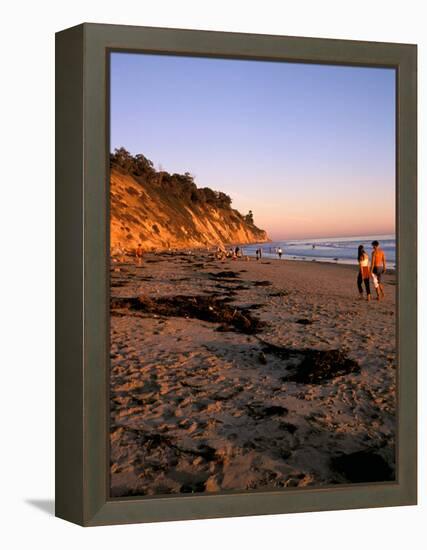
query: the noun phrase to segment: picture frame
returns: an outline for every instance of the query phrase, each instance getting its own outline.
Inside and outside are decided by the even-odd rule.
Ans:
[[[56,34],[56,443],[56,516],[83,526],[194,519],[407,505],[417,503],[417,50],[416,45],[232,33],[84,23]],[[396,69],[396,211],[398,244],[397,297],[398,401],[397,482],[346,485],[342,486],[219,494],[113,498],[108,497],[108,408],[109,360],[108,337],[109,296],[108,185],[109,178],[108,119],[109,54],[113,51],[140,52],[161,54],[357,66],[391,67]]]

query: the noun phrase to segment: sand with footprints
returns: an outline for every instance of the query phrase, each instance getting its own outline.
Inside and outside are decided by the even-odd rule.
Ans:
[[[177,253],[147,254],[139,267],[131,261],[111,263],[111,341],[110,422],[111,496],[149,495],[279,489],[394,480],[395,471],[396,355],[395,342],[395,273],[385,274],[385,301],[359,301],[356,283],[357,267],[313,262],[268,260],[217,260],[209,252]]]

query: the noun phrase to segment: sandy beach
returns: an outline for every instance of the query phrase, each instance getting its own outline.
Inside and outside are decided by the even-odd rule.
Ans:
[[[113,263],[111,269],[111,449],[111,497],[119,496],[257,490],[394,480],[395,465],[396,355],[395,345],[395,273],[385,274],[385,301],[360,301],[356,285],[357,267],[314,262],[242,259],[222,262],[205,252],[167,254],[146,254],[142,263]]]

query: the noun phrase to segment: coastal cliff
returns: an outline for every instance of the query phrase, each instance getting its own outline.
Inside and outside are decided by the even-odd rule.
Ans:
[[[142,155],[131,156],[125,149],[118,149],[110,158],[110,243],[112,251],[124,248],[132,250],[140,244],[146,250],[156,249],[205,247],[235,243],[244,244],[270,241],[266,232],[254,224],[251,212],[245,216],[231,207],[231,199],[226,194],[206,188],[198,188],[190,174],[170,174],[164,171],[156,171],[151,161]]]

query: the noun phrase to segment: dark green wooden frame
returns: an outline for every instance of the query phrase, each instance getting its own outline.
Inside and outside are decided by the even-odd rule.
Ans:
[[[417,49],[414,45],[273,36],[91,24],[84,24],[58,33],[56,37],[56,423],[56,516],[85,526],[119,523],[144,522],[388,506],[416,504],[417,495],[417,289]],[[388,67],[394,67],[397,73],[396,144],[398,263],[398,348],[399,356],[397,481],[392,483],[360,484],[322,488],[292,489],[270,492],[247,492],[228,494],[194,495],[108,499],[108,378],[109,370],[108,329],[108,150],[108,52],[112,50],[267,60]]]

